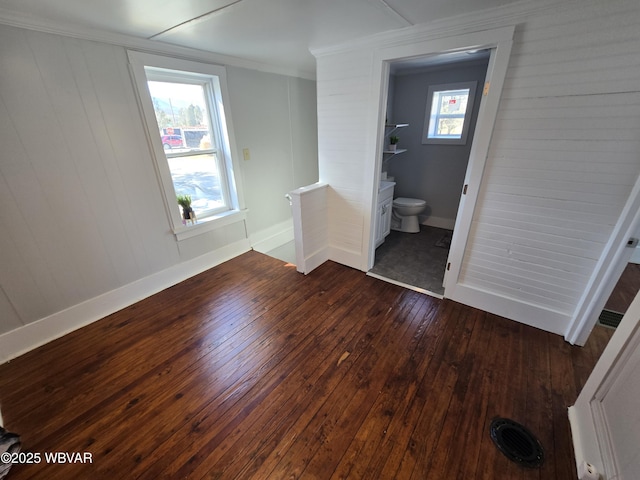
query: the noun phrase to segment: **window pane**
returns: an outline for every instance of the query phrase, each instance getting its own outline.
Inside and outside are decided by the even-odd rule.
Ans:
[[[212,137],[208,123],[209,115],[203,85],[154,81],[149,81],[148,84],[160,133],[165,151],[172,154],[181,153],[196,150],[216,148],[211,142]]]
[[[471,112],[474,101],[477,82],[473,81],[428,86],[427,102],[423,129],[422,144],[462,145],[466,144],[471,118]]]
[[[469,88],[464,90],[438,92],[439,98],[439,115],[456,114],[463,114],[466,112],[467,102],[469,94]]]
[[[216,154],[201,154],[188,156],[172,157],[168,158],[169,165],[175,189],[177,195],[190,195],[192,200],[192,207],[198,217],[204,211],[221,208],[225,206],[221,185],[220,173]]]
[[[437,131],[437,136],[445,137],[449,137],[454,136],[457,138],[461,138],[464,122],[464,118],[441,118],[438,120]]]
[[[428,133],[428,138],[451,138],[458,139],[462,137],[464,122],[464,118],[467,106],[469,95],[469,89],[438,91],[433,93],[430,122]]]

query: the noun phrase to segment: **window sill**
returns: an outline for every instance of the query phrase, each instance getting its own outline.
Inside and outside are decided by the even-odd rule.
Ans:
[[[183,226],[182,225],[174,229],[174,234],[177,241],[181,241],[199,235],[206,233],[225,226],[246,220],[246,210],[233,210],[208,217],[198,221],[195,225]]]

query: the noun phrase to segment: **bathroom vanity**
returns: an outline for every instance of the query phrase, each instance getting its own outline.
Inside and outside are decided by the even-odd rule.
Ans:
[[[375,246],[376,248],[383,243],[385,238],[390,232],[391,226],[392,210],[393,198],[395,182],[385,181],[381,181],[379,187],[377,209],[375,219]]]

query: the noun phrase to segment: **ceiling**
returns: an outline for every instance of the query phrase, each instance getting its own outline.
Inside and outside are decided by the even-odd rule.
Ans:
[[[511,3],[515,0],[69,0],[0,0],[0,22],[45,27],[50,30],[75,32],[79,29],[121,34],[227,55],[312,75],[315,71],[315,61],[309,50],[343,43],[380,32],[392,30]]]

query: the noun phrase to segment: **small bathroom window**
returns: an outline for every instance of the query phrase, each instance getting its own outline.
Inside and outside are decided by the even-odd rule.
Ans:
[[[422,142],[424,144],[451,144],[462,145],[466,144],[472,108],[474,101],[477,82],[460,83],[429,86]]]

